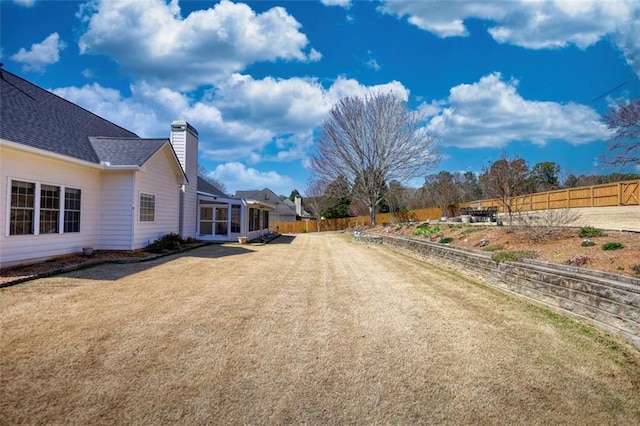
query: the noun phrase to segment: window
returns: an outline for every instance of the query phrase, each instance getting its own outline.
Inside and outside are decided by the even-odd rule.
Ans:
[[[80,222],[81,200],[81,190],[77,189],[65,188],[64,222],[64,233],[80,232]]]
[[[81,190],[37,182],[28,182],[11,179],[9,235],[24,235],[55,234],[71,232],[80,232],[81,198]]]
[[[269,213],[268,211],[264,211],[263,214],[263,229],[268,229],[269,227]]]
[[[140,193],[139,200],[139,222],[155,222],[155,195],[150,194]]]
[[[39,233],[44,234],[59,233],[60,193],[60,187],[42,184],[40,191],[40,210]]]
[[[253,230],[259,230],[260,228],[260,210],[258,209],[254,209],[253,224]]]
[[[232,205],[231,208],[231,233],[240,233],[241,231],[241,206],[239,205]]]
[[[249,211],[249,231],[254,231],[259,229],[259,210],[255,208],[250,208]]]
[[[25,235],[34,233],[34,218],[35,184],[33,183],[18,181],[12,181],[11,188],[11,201],[10,224],[9,235]]]

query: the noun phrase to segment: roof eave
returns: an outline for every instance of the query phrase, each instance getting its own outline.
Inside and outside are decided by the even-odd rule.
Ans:
[[[67,162],[93,168],[100,169],[105,168],[100,164],[56,153],[42,149],[3,139],[0,139],[0,147],[5,147],[24,152],[48,158]]]
[[[244,199],[244,203],[245,202],[247,206],[256,206],[264,210],[268,210],[270,211],[275,210],[275,206],[272,205],[261,201],[250,199]]]

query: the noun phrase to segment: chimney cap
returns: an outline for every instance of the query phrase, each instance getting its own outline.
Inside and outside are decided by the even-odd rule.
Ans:
[[[171,131],[187,130],[191,132],[194,136],[198,136],[198,133],[196,129],[186,121],[184,120],[174,120],[171,124]]]

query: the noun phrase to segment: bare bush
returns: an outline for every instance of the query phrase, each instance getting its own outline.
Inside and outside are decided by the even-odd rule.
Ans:
[[[520,212],[514,217],[514,221],[517,225],[518,232],[524,233],[533,241],[537,241],[550,240],[564,236],[571,231],[566,228],[574,225],[580,218],[580,214],[574,209],[554,209],[534,211]]]

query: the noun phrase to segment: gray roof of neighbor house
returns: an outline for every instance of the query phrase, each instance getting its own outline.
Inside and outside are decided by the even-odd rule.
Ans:
[[[228,195],[221,191],[216,187],[208,182],[204,179],[198,176],[197,181],[197,190],[204,193],[217,196],[233,198],[228,196]]]
[[[134,133],[119,126],[20,77],[0,68],[0,138],[35,148],[93,163],[107,162],[112,165],[141,165],[162,146],[170,141],[166,139],[141,139]]]

